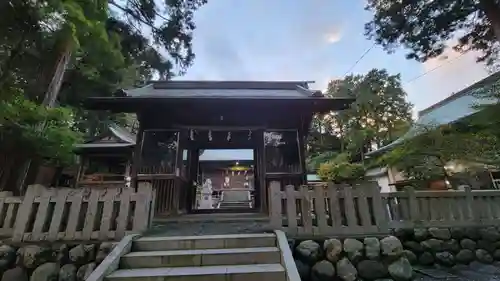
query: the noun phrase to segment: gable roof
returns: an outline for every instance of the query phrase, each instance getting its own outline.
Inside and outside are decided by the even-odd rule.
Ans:
[[[108,127],[108,131],[98,137],[88,141],[82,144],[76,144],[74,147],[78,149],[99,148],[128,147],[133,147],[136,143],[136,135],[130,132],[126,129],[116,124],[110,124]]]
[[[116,94],[128,97],[145,98],[215,98],[257,98],[261,99],[272,98],[296,98],[301,99],[322,96],[321,92],[308,90],[308,82],[300,81],[205,81],[151,81],[143,87],[127,90],[120,90]]]
[[[500,80],[500,72],[497,72],[458,92],[419,112],[419,117],[413,126],[401,137],[389,144],[374,151],[372,151],[366,154],[367,157],[378,155],[391,149],[398,144],[421,133],[421,126],[439,126],[456,122],[477,112],[479,110],[473,107],[475,105],[486,104],[497,102],[497,100],[481,98],[478,94],[485,91],[487,87]]]

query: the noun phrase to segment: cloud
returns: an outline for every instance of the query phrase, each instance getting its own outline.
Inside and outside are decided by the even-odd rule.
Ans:
[[[341,28],[335,27],[333,28],[331,28],[331,30],[326,32],[324,35],[324,39],[329,43],[334,43],[339,42],[342,38],[342,33],[340,29]]]

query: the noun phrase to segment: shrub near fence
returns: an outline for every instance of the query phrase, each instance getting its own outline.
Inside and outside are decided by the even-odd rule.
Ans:
[[[38,185],[29,186],[24,197],[14,197],[9,193],[0,193],[0,235],[10,237],[14,242],[29,241],[82,240],[118,240],[128,234],[141,232],[147,229],[151,222],[153,213],[152,208],[154,200],[154,193],[150,185],[146,183],[141,183],[137,191],[131,188],[82,189],[60,188],[48,188]]]
[[[290,235],[318,236],[331,235],[345,236],[350,235],[380,235],[389,233],[391,229],[396,228],[474,226],[494,225],[500,223],[500,190],[472,190],[468,188],[464,191],[416,191],[410,188],[404,191],[387,193],[380,193],[379,187],[376,182],[368,182],[352,185],[319,184],[306,186],[281,186],[279,182],[271,182],[269,195],[271,222],[273,227],[285,230]]]

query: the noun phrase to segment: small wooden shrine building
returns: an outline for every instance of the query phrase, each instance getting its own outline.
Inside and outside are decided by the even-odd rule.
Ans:
[[[116,112],[136,113],[139,124],[139,128],[130,171],[133,187],[140,181],[151,181],[156,191],[156,214],[165,215],[198,212],[267,212],[267,187],[270,181],[279,181],[283,184],[300,184],[306,182],[305,151],[305,141],[308,134],[313,115],[347,108],[353,100],[348,98],[326,98],[321,92],[310,90],[307,82],[299,81],[282,82],[256,81],[152,81],[143,87],[129,90],[120,90],[112,97],[93,97],[88,99],[86,103],[87,108],[97,110],[110,110]],[[240,188],[231,191],[220,197],[229,201],[218,205],[231,206],[240,198],[252,198],[251,209],[233,208],[202,210],[197,209],[195,204],[197,192],[204,183],[197,182],[204,165],[200,165],[200,152],[219,149],[244,149],[253,151],[252,161],[243,158],[246,167],[251,167],[252,194]]]

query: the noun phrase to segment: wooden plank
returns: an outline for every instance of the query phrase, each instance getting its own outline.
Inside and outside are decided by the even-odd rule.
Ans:
[[[473,195],[471,191],[471,187],[470,186],[466,186],[465,189],[465,197],[466,201],[465,208],[468,220],[472,221],[476,220],[475,209],[474,204],[474,200]]]
[[[13,220],[15,214],[14,213],[14,212],[16,205],[19,205],[19,208],[21,207],[21,204],[12,203],[8,206],[7,210],[3,227],[1,228],[6,229],[12,229],[14,228],[15,220]],[[18,215],[20,210],[18,209]]]
[[[40,196],[40,201],[32,233],[31,238],[32,241],[36,241],[43,240],[42,237],[42,229],[45,222],[47,218],[47,215],[50,202],[50,199],[53,194],[52,190],[50,189],[46,189],[42,194],[41,198]]]
[[[139,183],[138,191],[135,197],[135,209],[133,221],[133,228],[132,230],[138,233],[143,231],[147,229],[149,210],[150,203],[152,196],[152,189],[149,183]]]
[[[347,185],[342,186],[342,190],[344,194],[344,200],[345,210],[347,221],[347,226],[354,229],[358,228],[358,226],[355,207],[354,208],[354,203],[352,193],[352,187]]]
[[[270,216],[271,216],[270,220],[271,226],[275,229],[280,229],[282,226],[282,213],[281,215],[282,208],[281,187],[279,181],[271,181],[270,186],[269,196],[270,208]]]
[[[129,253],[132,248],[133,240],[137,239],[139,235],[128,235],[121,240],[114,248],[111,253],[107,255],[105,259],[99,265],[90,275],[85,281],[104,281],[106,276],[118,269],[121,257]]]
[[[371,188],[372,198],[372,207],[374,214],[375,222],[380,232],[388,233],[389,231],[388,224],[388,220],[386,207],[387,205],[383,203],[378,184],[374,185],[373,184]]]
[[[297,219],[296,200],[295,191],[293,186],[289,185],[285,187],[286,203],[288,222],[288,232],[291,234],[296,234],[298,233],[297,224]]]
[[[371,218],[368,206],[368,195],[365,191],[366,186],[359,186],[357,192],[358,190],[358,205],[360,216],[361,222],[360,224],[365,227],[366,226],[372,226]]]
[[[93,189],[88,200],[88,206],[87,211],[85,217],[83,229],[82,234],[82,239],[86,240],[90,240],[91,238],[94,226],[94,222],[97,211],[99,199],[101,195],[101,190],[97,190]]]
[[[408,187],[406,191],[407,191],[408,195],[409,215],[409,217],[412,222],[416,222],[420,221],[419,208],[419,207],[415,193],[415,191],[413,187]]]
[[[342,221],[339,203],[338,196],[338,190],[336,186],[332,183],[328,183],[328,192],[330,204],[330,215],[332,222],[332,227],[339,227],[342,225]]]
[[[311,206],[311,197],[307,186],[300,186],[301,200],[301,211],[303,227],[303,232],[306,233],[313,233],[312,225]]]
[[[111,218],[113,214],[113,209],[116,197],[119,190],[117,189],[108,189],[105,198],[101,222],[99,229],[99,239],[102,240],[106,240],[111,238],[109,237],[108,236],[108,231],[110,230],[110,226]]]
[[[133,191],[130,187],[126,189],[121,192],[120,197],[120,208],[118,212],[118,214],[116,226],[115,239],[118,239],[124,236],[127,229],[127,228],[129,217],[128,217],[130,205],[131,195]]]
[[[325,204],[324,189],[324,187],[319,185],[314,186],[315,196],[315,205],[316,209],[315,210],[317,222],[318,227],[320,232],[324,232],[328,231],[329,226],[328,228],[327,220]]]
[[[56,204],[55,205],[53,217],[49,228],[48,240],[50,241],[54,241],[58,239],[58,236],[60,227],[62,220],[63,214],[65,207],[67,198],[70,191],[70,189],[66,188],[62,188],[64,189],[58,189],[57,192]]]
[[[14,228],[12,239],[15,242],[20,242],[23,240],[24,236],[30,216],[32,209],[37,190],[45,187],[38,185],[32,185],[28,187],[24,199],[19,209]]]
[[[78,223],[80,215],[81,207],[83,199],[84,192],[83,188],[79,190],[72,190],[68,195],[68,199],[71,203],[69,216],[68,218],[68,222],[65,234],[65,240],[71,240],[75,239],[76,235],[76,230]]]

